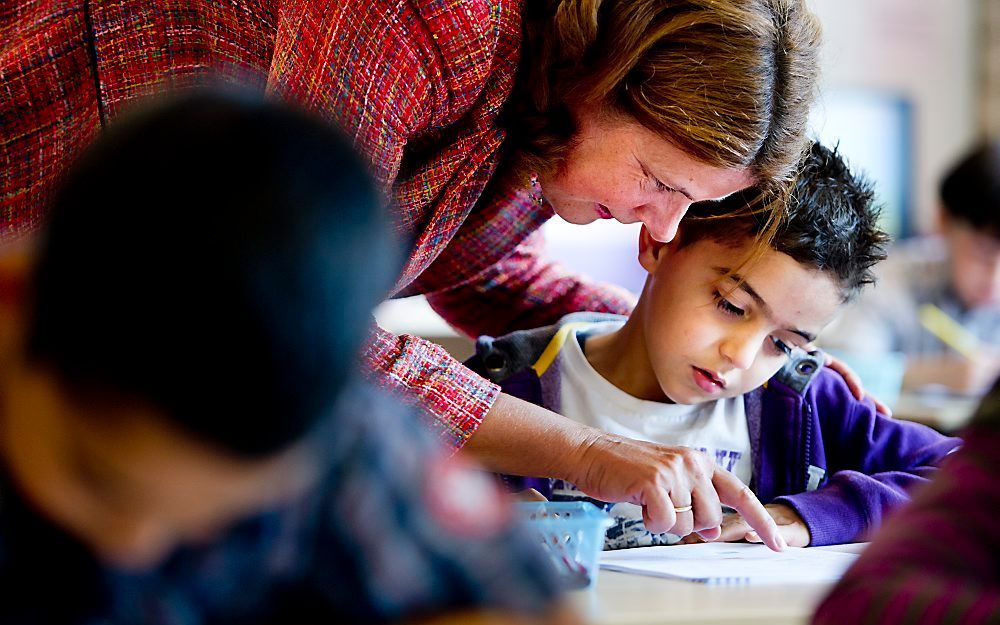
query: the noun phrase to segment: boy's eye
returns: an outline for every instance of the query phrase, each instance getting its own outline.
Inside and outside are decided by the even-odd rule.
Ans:
[[[791,355],[792,347],[776,337],[769,337],[777,351],[786,355]]]
[[[736,306],[721,296],[721,294],[717,293],[715,294],[717,307],[725,313],[733,316],[740,317],[745,316],[745,310]]]

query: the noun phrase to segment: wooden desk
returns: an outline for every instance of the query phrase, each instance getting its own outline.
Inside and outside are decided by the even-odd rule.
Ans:
[[[808,623],[813,611],[828,589],[829,585],[761,586],[716,586],[608,571],[600,571],[595,589],[573,593],[571,599],[585,617],[586,622],[596,625],[802,625]],[[866,544],[856,544],[817,548],[858,553]]]

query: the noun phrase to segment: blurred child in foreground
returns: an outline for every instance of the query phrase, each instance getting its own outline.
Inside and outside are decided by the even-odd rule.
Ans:
[[[846,623],[864,623],[874,625],[971,625],[1000,623],[1000,496],[1000,385],[996,385],[982,402],[969,427],[963,432],[964,446],[945,461],[939,473],[905,510],[889,521],[820,606],[814,620],[815,625],[840,625]]]
[[[512,527],[505,506],[464,486],[476,481],[396,414],[403,408],[362,387],[354,375],[356,355],[373,307],[388,288],[400,261],[377,193],[346,142],[318,121],[264,102],[199,93],[115,123],[66,177],[36,255],[25,265],[6,257],[0,276],[0,584],[0,623],[149,623],[366,622],[426,618],[463,610],[470,619],[491,609],[511,617],[544,618],[553,608],[553,582],[546,562]]]
[[[871,186],[852,173],[837,154],[816,143],[805,157],[784,218],[762,256],[747,261],[755,239],[767,227],[760,216],[725,203],[701,205],[703,219],[688,219],[672,243],[656,242],[645,229],[640,234],[639,261],[649,274],[639,301],[630,318],[568,316],[561,324],[496,339],[481,338],[472,364],[503,385],[504,390],[594,427],[623,436],[702,450],[721,467],[734,473],[765,505],[789,546],[807,546],[857,541],[879,525],[885,512],[908,500],[908,490],[926,479],[936,462],[959,444],[921,425],[895,421],[877,413],[872,401],[855,399],[841,376],[823,367],[823,355],[814,352],[813,342],[833,316],[872,279],[870,267],[884,257],[885,233],[878,229]],[[617,522],[607,533],[607,549],[672,543],[681,536],[649,532],[638,505],[605,504]],[[586,498],[573,485],[556,480],[529,480],[526,484],[557,500]],[[760,539],[739,515],[727,515],[719,540]],[[691,514],[691,501],[672,501],[678,517]],[[736,217],[707,218],[713,208]]]

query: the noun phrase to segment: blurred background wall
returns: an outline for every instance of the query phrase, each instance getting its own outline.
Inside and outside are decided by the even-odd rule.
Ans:
[[[981,40],[979,55],[982,65],[979,75],[981,79],[980,104],[981,117],[985,131],[994,136],[1000,135],[1000,0],[981,0],[980,27],[979,33]]]
[[[809,4],[819,16],[824,28],[823,90],[813,121],[823,140],[841,140],[844,152],[855,165],[868,169],[875,178],[887,207],[903,224],[893,232],[904,237],[932,229],[937,184],[944,170],[982,133],[983,59],[986,53],[983,13],[988,5],[1000,5],[991,0],[810,0]],[[888,130],[883,127],[869,125],[869,121],[892,126]],[[824,126],[824,114],[831,122]]]

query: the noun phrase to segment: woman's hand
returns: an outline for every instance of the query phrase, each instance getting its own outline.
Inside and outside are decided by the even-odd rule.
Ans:
[[[788,545],[794,547],[807,547],[811,540],[811,535],[805,523],[796,511],[790,507],[782,504],[768,504],[764,507],[776,523],[778,529]],[[743,540],[756,543],[762,542],[759,536],[740,514],[726,514],[721,527],[721,533],[717,541],[728,542]],[[685,539],[681,542],[700,542]]]
[[[683,536],[696,532],[707,540],[715,540],[720,536],[722,519],[721,504],[725,504],[741,512],[747,523],[770,548],[779,551],[786,546],[774,521],[750,489],[732,474],[718,467],[705,453],[687,447],[674,447],[639,441],[595,431],[584,448],[579,463],[583,472],[569,478],[580,490],[597,499],[605,501],[627,501],[642,506],[644,523],[651,532],[669,532]]]
[[[719,536],[722,519],[721,503],[736,509],[770,548],[779,551],[786,546],[774,521],[750,489],[730,473],[720,468],[704,453],[686,447],[673,447],[616,436],[583,425],[517,398],[501,394],[464,449],[489,470],[513,475],[546,476],[562,479],[572,483],[589,496],[608,502],[630,502],[642,506],[645,526],[653,532],[669,531],[683,536],[696,531],[710,541]]]
[[[842,361],[824,352],[826,360],[825,365],[829,368],[837,372],[845,381],[849,389],[857,400],[863,400],[866,395],[863,384],[859,376],[848,366]],[[887,416],[891,416],[892,412],[888,406],[873,396],[869,396],[874,403],[877,411]]]

